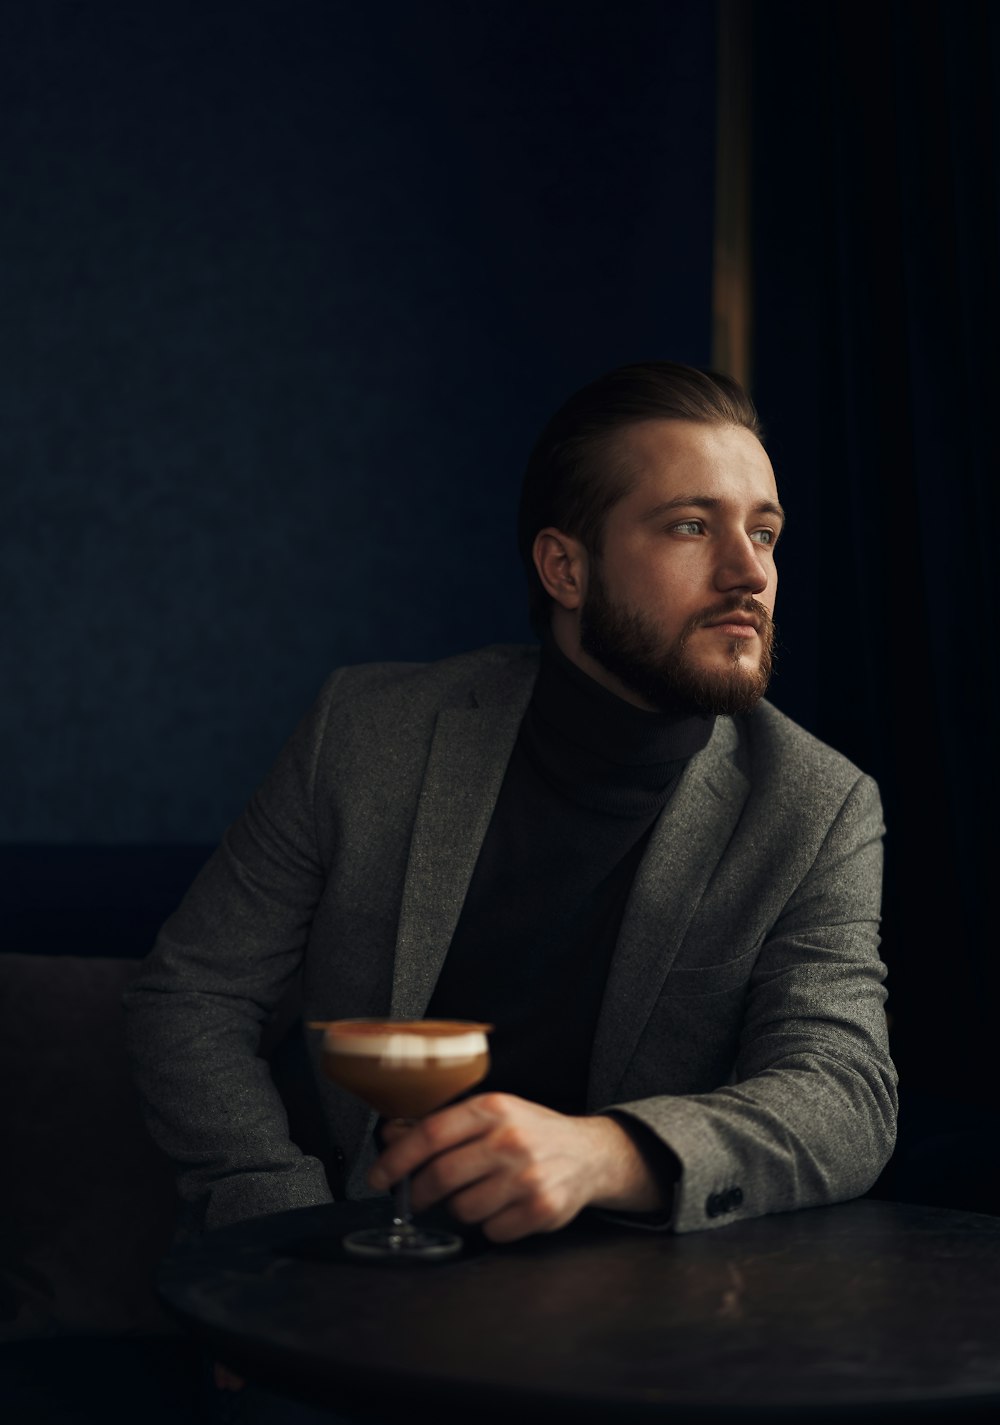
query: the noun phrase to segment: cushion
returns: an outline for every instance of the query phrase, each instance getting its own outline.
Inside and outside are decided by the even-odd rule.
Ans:
[[[169,1164],[146,1134],[126,1058],[121,995],[142,961],[89,957],[0,954],[0,1065],[4,1167],[0,1177],[0,1340],[80,1331],[173,1334],[178,1330],[158,1305],[152,1276],[172,1237],[176,1198]]]

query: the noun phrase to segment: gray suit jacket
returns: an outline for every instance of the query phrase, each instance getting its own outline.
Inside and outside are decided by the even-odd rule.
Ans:
[[[373,665],[337,671],[164,930],[126,997],[131,1051],[152,1134],[176,1163],[181,1197],[202,1207],[206,1226],[331,1199],[322,1165],[290,1143],[283,1107],[258,1050],[261,1026],[302,964],[305,1017],[419,1016],[425,1011],[453,933],[536,674],[537,649],[496,647],[429,665]],[[718,718],[709,746],[691,760],[656,826],[635,879],[612,962],[592,1054],[588,1102],[594,1112],[612,1106],[648,1126],[678,1157],[684,1170],[674,1205],[673,1228],[690,1231],[760,1214],[846,1199],[867,1190],[888,1158],[894,1139],[895,1077],[888,1053],[878,941],[882,824],[875,783],[764,702],[748,718]],[[352,1195],[364,1195],[374,1115],[323,1078],[315,1064],[319,1087]]]

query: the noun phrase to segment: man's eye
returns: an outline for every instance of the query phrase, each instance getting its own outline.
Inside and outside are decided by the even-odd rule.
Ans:
[[[766,546],[773,546],[775,542],[775,531],[772,529],[760,529],[752,532],[751,539]]]
[[[689,520],[671,526],[671,532],[693,533],[697,534],[702,532],[702,522],[699,520]]]

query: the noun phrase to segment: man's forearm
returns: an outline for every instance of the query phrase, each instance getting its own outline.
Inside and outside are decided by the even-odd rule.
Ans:
[[[208,997],[198,1005],[190,992],[167,992],[141,979],[129,990],[127,1021],[129,1049],[146,1124],[153,1139],[174,1163],[180,1197],[191,1206],[192,1227],[217,1227],[251,1216],[331,1200],[324,1169],[317,1159],[307,1157],[289,1140],[285,1110],[265,1062],[256,1054],[258,1028],[231,1004],[215,1003]]]

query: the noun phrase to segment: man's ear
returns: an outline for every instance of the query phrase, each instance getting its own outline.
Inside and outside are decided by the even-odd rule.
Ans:
[[[582,543],[576,538],[552,527],[540,530],[535,538],[532,551],[535,567],[544,589],[557,604],[568,611],[581,608],[586,595],[588,570],[588,558]]]

